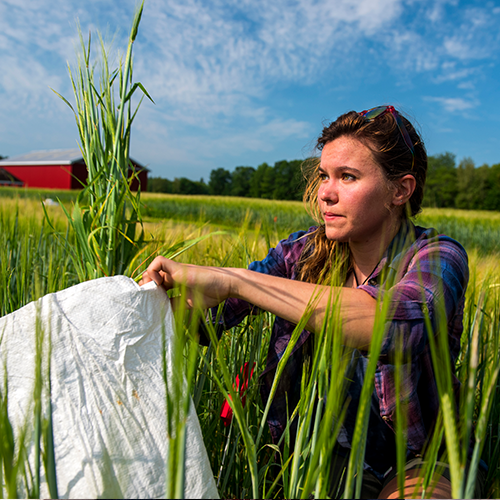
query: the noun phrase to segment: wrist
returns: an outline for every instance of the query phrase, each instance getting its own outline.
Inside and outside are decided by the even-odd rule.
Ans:
[[[242,298],[241,293],[242,275],[245,270],[240,268],[229,268],[228,271],[229,271],[227,276],[228,280],[228,297],[236,298],[240,299]]]
[[[229,271],[227,275],[228,283],[228,297],[238,298],[238,286],[236,276],[238,272],[238,268],[229,268],[228,271]]]

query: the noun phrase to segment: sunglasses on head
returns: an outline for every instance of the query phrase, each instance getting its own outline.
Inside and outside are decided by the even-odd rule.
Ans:
[[[364,110],[358,114],[363,117],[368,121],[371,121],[375,119],[388,113],[392,114],[396,121],[398,127],[407,146],[412,154],[412,170],[414,163],[414,149],[412,141],[405,126],[404,125],[398,113],[393,106],[378,106],[368,110]]]

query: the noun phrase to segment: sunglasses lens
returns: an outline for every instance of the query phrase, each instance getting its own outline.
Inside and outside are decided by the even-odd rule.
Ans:
[[[379,106],[368,110],[361,113],[359,113],[363,116],[368,120],[372,120],[383,114],[388,111],[388,106]]]
[[[414,153],[414,149],[412,143],[412,142],[406,129],[399,117],[397,117],[396,120],[399,129],[406,144],[412,153],[413,154]]]
[[[412,142],[406,129],[399,115],[395,109],[391,106],[380,106],[358,113],[367,120],[370,121],[389,112],[394,116],[397,125],[400,131],[402,136],[405,143],[409,149],[413,157],[412,162],[412,168],[413,170],[414,154],[414,148]]]

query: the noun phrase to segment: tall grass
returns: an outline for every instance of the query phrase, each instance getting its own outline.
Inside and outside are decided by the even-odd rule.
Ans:
[[[448,433],[448,455],[453,458],[453,483],[455,496],[470,496],[476,478],[477,460],[482,456],[490,466],[489,486],[494,488],[498,477],[498,428],[493,417],[498,414],[498,391],[496,387],[499,328],[498,294],[492,295],[500,283],[499,276],[498,257],[482,258],[472,251],[471,268],[472,278],[467,297],[462,353],[458,361],[459,374],[465,391],[460,401],[475,401],[473,414],[464,406],[457,421],[449,409],[453,407],[453,396],[447,383],[440,384],[442,406],[447,409],[446,418],[439,424],[436,437]],[[250,493],[249,475],[252,469],[241,457],[249,452],[241,443],[243,431],[239,430],[239,421],[243,420],[254,442],[258,442],[258,428],[262,422],[255,422],[255,415],[264,415],[265,411],[258,398],[256,376],[248,392],[247,406],[243,409],[245,417],[235,421],[229,429],[225,428],[218,414],[220,402],[213,404],[217,384],[204,371],[201,377],[210,392],[209,411],[204,406],[201,397],[199,410],[214,470],[219,476],[219,485],[223,488],[230,485],[226,471],[240,467],[228,477],[237,478],[238,489],[221,489],[221,495],[242,497]],[[304,480],[304,471],[314,470],[320,478],[327,477],[328,459],[323,459],[324,468],[316,466],[308,467],[307,451],[297,447],[293,456],[286,455],[283,449],[268,444],[263,449],[257,448],[259,496],[265,497],[277,494],[290,497],[310,494],[310,483],[316,488],[322,488],[322,481]],[[270,332],[269,315],[248,319],[244,324],[226,333],[221,341],[215,341],[208,354],[211,366],[227,362],[234,383],[241,365],[258,358],[256,373],[263,370],[262,358]],[[221,247],[218,263],[213,253],[207,254],[204,248],[192,248],[193,255],[186,254],[184,258],[189,261],[202,263],[201,257],[210,258],[211,265],[245,266],[248,259],[262,258],[262,246],[255,244],[255,233],[241,232],[234,245],[241,250],[228,261],[226,251]],[[441,458],[437,439],[427,450],[428,465],[421,480],[427,496],[432,490],[432,479],[436,471],[436,462]],[[436,371],[446,373],[447,326],[442,324],[436,337],[441,346],[435,349]],[[361,476],[360,464],[362,456],[351,464],[350,484],[344,492],[347,497],[353,494],[357,485],[353,481]],[[298,443],[317,443],[318,425],[311,432],[311,422],[306,421],[301,429],[302,436]],[[473,423],[477,424],[473,446],[473,464],[468,472],[465,467],[467,444]],[[301,399],[299,415],[318,415],[316,406],[322,398],[312,401]],[[397,431],[399,446],[404,448],[404,408],[400,408],[401,425]],[[464,357],[469,356],[473,346],[477,346],[485,361],[464,361]],[[272,488],[271,472],[276,461],[280,470],[277,483],[281,488]],[[363,420],[360,416],[358,450],[363,451]],[[477,302],[483,290],[489,291],[487,301]],[[338,373],[343,370],[332,370],[331,380],[339,380]],[[304,388],[314,386],[314,378],[304,382]],[[332,360],[332,347],[323,352]],[[229,384],[225,385],[221,392],[229,393]],[[372,392],[369,386],[365,391],[365,399]],[[337,409],[338,422],[343,418],[341,412]],[[485,261],[491,275],[485,275]],[[404,360],[400,359],[396,364],[404,365]],[[303,393],[311,396],[311,389]],[[476,318],[472,327],[471,318]],[[235,357],[235,348],[240,354]],[[329,427],[329,435],[334,435]],[[264,344],[256,341],[261,338]],[[405,457],[404,449],[400,456]],[[246,342],[241,342],[246,335]],[[276,454],[270,453],[271,448]]]
[[[76,102],[75,108],[61,96],[75,114],[83,155],[89,171],[88,183],[68,209],[68,200],[60,200],[66,224],[45,208],[45,220],[0,206],[0,315],[6,314],[41,296],[84,280],[117,274],[137,276],[157,253],[175,258],[188,249],[182,258],[193,263],[242,267],[264,257],[263,251],[287,233],[313,224],[299,203],[258,200],[146,195],[130,191],[134,175],[129,156],[131,127],[139,107],[132,108],[132,97],[138,89],[149,98],[142,84],[132,82],[132,51],[143,9],[143,2],[134,16],[125,61],[112,71],[102,38],[99,66],[90,61],[91,41],[80,35],[82,54],[75,74],[69,69]],[[265,406],[259,396],[259,376],[264,370],[273,317],[266,313],[247,318],[243,323],[218,337],[214,328],[209,326],[210,347],[198,346],[198,329],[205,311],[188,312],[180,308],[176,315],[176,336],[170,354],[163,344],[169,450],[166,462],[166,496],[182,497],[184,486],[185,426],[192,394],[220,494],[228,498],[305,498],[335,495],[357,499],[361,491],[370,404],[375,371],[389,312],[389,300],[382,301],[376,318],[372,344],[357,413],[350,457],[342,480],[332,485],[333,451],[347,408],[345,373],[351,351],[342,345],[338,297],[332,293],[323,329],[314,337],[313,349],[302,372],[300,402],[288,409],[289,423],[279,444],[271,443],[266,419],[282,373],[316,300],[314,295],[275,370],[270,397]],[[422,471],[421,484],[425,497],[432,493],[434,475],[442,473],[437,465],[442,458],[450,464],[453,497],[472,497],[480,458],[490,464],[487,481],[490,497],[500,495],[500,401],[498,356],[500,345],[500,282],[497,263],[482,269],[477,262],[499,249],[500,219],[495,216],[427,211],[418,220],[423,225],[431,225],[462,242],[473,253],[472,278],[467,296],[461,352],[456,367],[463,387],[458,418],[451,384],[447,326],[443,314],[434,335],[429,338],[442,410],[433,437],[425,451],[426,465]],[[4,372],[0,392],[0,496],[40,496],[40,468],[44,465],[52,497],[57,495],[50,409],[46,418],[41,411],[43,383],[50,393],[50,352],[43,351],[43,336],[51,333],[39,331],[32,418],[21,431],[11,428],[8,411],[8,373]],[[148,247],[141,214],[158,223],[159,218],[177,218],[199,226],[186,242],[184,229],[176,240],[155,236]],[[397,466],[401,477],[405,463],[407,418],[403,396],[396,407]],[[244,366],[256,367],[244,396],[234,382],[244,374]],[[401,379],[407,361],[400,355],[395,356],[396,387],[402,397]],[[35,463],[33,469],[26,458],[25,443],[33,434],[35,443]],[[215,224],[227,229],[239,227],[232,235],[211,234],[205,223]],[[229,425],[220,416],[220,407],[225,400],[234,413]],[[177,377],[167,378],[169,355]],[[471,446],[471,468],[466,468]],[[96,67],[101,73],[97,84],[95,76]],[[428,331],[433,328],[427,315]],[[444,456],[440,444],[444,436]],[[115,85],[119,96],[115,102]]]
[[[140,228],[140,189],[135,195],[131,190],[132,181],[138,176],[130,160],[130,148],[131,128],[142,99],[134,110],[132,106],[132,98],[138,89],[151,99],[141,83],[133,82],[132,52],[144,6],[142,1],[134,17],[125,58],[116,69],[110,71],[108,54],[104,42],[100,36],[100,74],[98,81],[95,75],[96,63],[91,60],[91,37],[85,42],[80,30],[81,53],[75,75],[69,66],[69,71],[76,103],[75,109],[64,96],[59,95],[74,113],[80,138],[80,147],[88,172],[87,184],[78,196],[71,212],[66,213],[75,235],[75,242],[66,249],[73,259],[80,281],[118,274],[131,274],[131,267],[142,248],[144,236]],[[119,99],[115,102],[115,89],[117,85]]]
[[[27,204],[3,203],[0,207],[0,284],[0,316],[5,315],[21,307],[43,295],[68,287],[77,282],[76,274],[70,258],[66,253],[63,247],[54,243],[52,231],[35,213],[26,214]],[[72,236],[61,220],[53,223],[60,234],[64,235],[70,245],[72,241]]]
[[[249,477],[255,474],[250,462],[254,447],[241,446],[240,440],[244,432],[250,433],[250,439],[256,443],[258,472],[253,481],[258,483],[258,496],[295,498],[313,495],[324,497],[326,480],[329,476],[331,450],[337,431],[331,422],[342,423],[342,399],[343,389],[339,373],[344,373],[346,352],[335,346],[336,332],[332,325],[319,336],[308,378],[303,381],[302,397],[297,410],[299,420],[294,452],[291,456],[286,444],[292,438],[286,432],[281,448],[268,444],[260,449],[258,430],[263,421],[255,422],[256,412],[263,420],[266,412],[257,395],[258,377],[254,378],[248,392],[249,398],[242,417],[235,420],[229,430],[224,427],[216,409],[212,405],[208,413],[204,407],[199,411],[215,473],[219,472],[219,484],[223,487],[229,484],[225,474],[228,466],[239,469],[232,472],[234,478],[239,478],[237,489],[222,489],[220,495],[241,497],[250,495]],[[497,415],[499,410],[498,369],[497,363],[500,334],[498,284],[498,274],[479,281],[474,280],[477,263],[473,261],[471,269],[473,277],[467,297],[462,351],[457,363],[459,377],[462,383],[461,409],[457,419],[454,413],[454,396],[448,376],[450,372],[447,342],[447,324],[441,324],[436,334],[433,354],[443,415],[438,424],[434,439],[426,450],[427,465],[423,470],[421,481],[425,497],[432,495],[433,479],[440,471],[436,464],[442,459],[451,463],[453,494],[455,498],[471,498],[476,479],[478,460],[482,457],[490,466],[487,485],[490,489],[490,495],[498,495],[498,455],[499,451]],[[211,336],[217,355],[208,351],[213,372],[218,373],[214,366],[227,364],[226,370],[231,372],[233,384],[239,368],[246,362],[258,359],[256,374],[262,371],[263,345],[255,337],[264,341],[269,338],[269,316],[265,315],[257,318],[248,318],[244,324],[225,334],[221,342]],[[359,454],[352,454],[344,487],[339,493],[347,498],[359,498],[369,400],[373,391],[373,377],[368,376],[377,358],[376,351],[381,341],[386,313],[382,311],[374,335],[371,363],[360,402],[353,449]],[[396,430],[400,471],[404,468],[405,446],[405,408],[399,408]],[[475,427],[471,468],[467,469],[468,450],[473,426]],[[439,449],[439,436],[445,436],[446,449],[444,458]],[[234,346],[241,353],[250,346],[246,355],[234,358]],[[404,369],[404,361],[401,357],[396,363],[396,371]],[[241,447],[248,458],[248,464],[237,453]],[[222,393],[230,393],[229,383],[222,385]],[[310,420],[315,415],[324,415],[323,421]],[[202,378],[212,392],[215,387]],[[219,432],[226,438],[213,439]],[[242,345],[241,340],[245,335],[250,336]],[[248,247],[255,246],[249,240]],[[239,264],[233,260],[230,265]]]
[[[52,498],[58,498],[54,448],[52,413],[50,397],[51,392],[50,371],[50,332],[46,332],[40,322],[37,320],[35,335],[35,363],[33,376],[34,384],[32,398],[33,403],[28,410],[26,421],[19,429],[14,429],[9,418],[9,380],[6,361],[6,353],[0,364],[4,368],[0,385],[0,497],[17,498],[24,496],[31,498],[39,498],[40,492],[42,465],[50,494]],[[0,300],[2,305],[1,315],[9,313],[45,294],[56,291],[71,282],[71,263],[64,256],[59,245],[55,245],[49,233],[45,232],[44,223],[40,224],[35,215],[28,217],[19,215],[19,209],[13,212],[4,206],[0,206],[0,278],[2,283]],[[34,443],[34,463],[30,462],[28,455],[31,439]],[[4,332],[0,330],[0,348],[2,345]],[[47,413],[42,410],[42,406],[49,409]]]
[[[257,225],[259,232],[268,236],[268,243],[284,237],[299,228],[304,230],[315,223],[306,213],[301,202],[228,197],[174,195],[155,193],[141,193],[142,216],[144,221],[154,226],[170,221],[183,222],[187,225],[210,227],[213,231],[217,229],[234,230],[240,228],[245,222],[248,230],[252,231]],[[453,209],[426,209],[416,217],[416,224],[427,227],[434,227],[441,233],[452,237],[462,243],[469,253],[478,252],[484,257],[500,253],[500,213],[488,211],[472,211]],[[73,192],[43,189],[31,190],[15,188],[0,188],[2,199],[34,199],[57,198],[64,202],[67,208],[78,195]]]
[[[101,52],[99,84],[94,77],[95,65],[90,61],[91,39],[86,44],[80,31],[82,53],[75,76],[70,72],[76,103],[75,108],[61,96],[74,113],[81,141],[81,151],[88,170],[87,184],[78,195],[70,211],[60,199],[60,206],[66,216],[68,225],[65,234],[44,205],[45,222],[37,230],[38,241],[33,241],[32,222],[20,221],[19,214],[12,218],[3,209],[0,213],[0,224],[3,241],[0,270],[2,281],[2,315],[13,311],[41,295],[64,288],[73,282],[120,274],[140,276],[140,271],[157,252],[175,257],[204,237],[187,242],[179,241],[168,247],[156,240],[146,247],[140,212],[140,190],[134,195],[130,188],[137,174],[129,158],[131,128],[140,104],[133,111],[132,98],[137,88],[149,97],[142,84],[132,82],[132,51],[144,5],[143,1],[135,14],[125,59],[116,70],[110,71],[104,41],[100,38]],[[55,472],[50,393],[50,352],[42,352],[43,338],[37,335],[37,350],[35,371],[34,414],[26,423],[24,430],[16,433],[11,426],[8,413],[8,374],[5,368],[4,384],[0,386],[0,421],[2,430],[0,452],[0,496],[19,497],[18,485],[24,479],[26,496],[39,498],[41,481],[40,470],[43,460],[50,494],[57,498],[57,483]],[[194,370],[184,370],[183,347],[175,347],[181,340],[175,339],[173,358],[174,385],[165,378],[167,397],[168,450],[166,491],[168,496],[182,497],[184,489],[185,428],[190,399],[190,382]],[[33,428],[34,462],[33,470],[24,450],[24,432],[30,437]],[[48,418],[42,416],[42,388],[48,380]],[[115,104],[114,83],[118,83],[119,101]],[[68,280],[67,268],[76,280]],[[188,383],[183,391],[184,372]],[[46,239],[47,225],[51,231]],[[53,236],[59,240],[55,247]],[[47,364],[48,372],[41,368]]]
[[[247,318],[243,324],[224,333],[219,340],[211,331],[212,345],[208,348],[198,347],[196,321],[178,315],[177,330],[186,334],[178,349],[186,352],[179,366],[189,374],[187,392],[193,394],[206,445],[221,497],[258,498],[324,496],[330,489],[331,450],[345,411],[345,387],[339,373],[343,373],[347,354],[340,344],[335,320],[326,325],[316,344],[302,382],[302,397],[297,408],[289,408],[289,414],[297,414],[297,435],[287,429],[279,446],[273,445],[265,421],[266,407],[262,404],[259,393],[259,375],[263,372],[273,317],[266,313]],[[487,481],[490,498],[500,495],[500,443],[499,439],[500,395],[498,380],[500,267],[498,257],[473,248],[470,252],[471,279],[467,295],[461,352],[457,364],[457,372],[462,384],[461,407],[458,420],[449,409],[454,404],[445,377],[440,385],[440,393],[445,411],[435,435],[445,437],[448,459],[452,466],[453,495],[459,497],[470,497],[475,480],[476,464],[481,457],[490,465]],[[43,294],[68,286],[78,280],[73,262],[54,239],[39,214],[32,213],[18,200],[19,210],[16,215],[15,205],[1,205],[0,210],[0,271],[2,279],[2,314],[6,314]],[[280,231],[272,225],[254,225],[249,215],[237,232],[215,235],[209,241],[201,240],[178,259],[201,264],[246,267],[250,261],[263,258],[268,246],[276,244]],[[358,455],[353,454],[339,495],[355,497],[360,487],[366,426],[366,403],[373,388],[367,385],[359,408],[356,438]],[[19,495],[20,490],[11,489],[23,475],[23,459],[18,448],[8,448],[14,439],[4,412],[2,422],[2,438],[3,482],[6,496]],[[196,240],[211,232],[210,226],[158,222],[146,224],[158,241],[182,241],[188,238]],[[432,489],[432,478],[441,455],[436,438],[427,449],[428,465],[421,478],[427,497]],[[245,405],[233,384],[245,363],[255,364],[255,371],[245,395]],[[73,233],[59,212],[52,208],[51,218],[57,231],[72,240]],[[183,420],[187,400],[174,395],[187,391],[172,388],[169,405],[178,404],[180,418],[170,423],[176,425]],[[446,361],[439,354],[446,351],[444,333],[436,336],[436,369],[439,374]],[[173,467],[170,477],[178,478],[169,483],[171,496],[181,496],[182,470]],[[235,414],[227,427],[219,415],[223,400],[228,400]],[[397,432],[399,447],[404,448],[405,412],[402,405]],[[472,435],[472,467],[466,471],[466,444]],[[182,454],[182,427],[180,432],[171,432],[181,439],[177,448]],[[4,391],[0,400],[5,409],[8,393]],[[335,308],[335,300],[332,296],[332,312]],[[396,363],[404,366],[404,358]],[[229,219],[226,228],[235,222]]]
[[[435,227],[440,233],[445,234],[455,239],[460,242],[469,249],[475,248],[480,251],[485,255],[495,252],[500,254],[500,216],[497,212],[455,210],[446,210],[438,211],[435,209],[425,209],[421,215],[417,219],[419,224],[428,227]]]
[[[144,207],[143,212],[145,218],[162,219],[171,219],[195,223],[209,223],[229,228],[240,227],[245,220],[252,226],[258,224],[267,230],[275,230],[281,233],[294,231],[298,228],[306,228],[313,224],[313,220],[307,215],[301,203],[297,202],[213,196],[193,196],[146,193],[143,198]]]

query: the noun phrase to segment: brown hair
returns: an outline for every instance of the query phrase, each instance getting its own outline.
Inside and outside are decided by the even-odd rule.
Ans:
[[[404,139],[393,114],[386,113],[371,120],[366,119],[354,110],[342,115],[323,130],[317,141],[317,148],[320,152],[326,144],[340,137],[347,136],[357,139],[370,149],[376,162],[381,168],[388,182],[392,182],[408,174],[412,174],[416,181],[416,186],[405,210],[402,211],[402,217],[415,216],[421,209],[427,169],[427,154],[421,138],[411,123],[404,117],[399,115],[402,123],[405,127],[412,142],[414,150],[413,154]],[[340,281],[345,281],[352,265],[350,260],[348,244],[327,240],[317,200],[317,195],[321,180],[319,172],[320,158],[313,158],[303,163],[303,168],[306,184],[303,200],[308,211],[319,225],[316,231],[310,235],[297,265],[297,276],[299,280],[317,283],[331,278],[332,270],[338,272]]]

